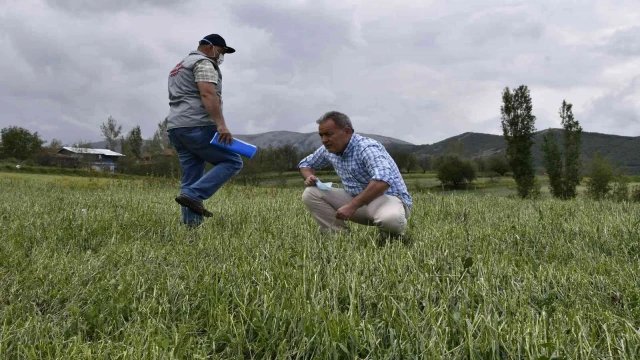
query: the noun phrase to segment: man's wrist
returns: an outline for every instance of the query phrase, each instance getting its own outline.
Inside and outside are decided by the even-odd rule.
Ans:
[[[351,200],[347,205],[355,209],[358,209],[365,205],[359,200],[360,199],[355,198]]]
[[[224,119],[223,119],[217,118],[219,119],[213,119],[214,124],[218,127],[226,127],[226,123]]]

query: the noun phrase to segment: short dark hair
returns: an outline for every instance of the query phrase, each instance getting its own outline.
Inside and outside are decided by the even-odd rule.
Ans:
[[[340,129],[349,128],[354,131],[352,123],[348,116],[340,112],[336,111],[331,111],[326,113],[322,116],[316,121],[317,124],[321,124],[326,122],[329,120],[333,120],[334,122]]]

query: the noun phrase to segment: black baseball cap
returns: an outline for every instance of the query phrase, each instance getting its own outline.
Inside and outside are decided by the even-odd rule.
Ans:
[[[235,49],[227,46],[225,40],[220,35],[216,34],[211,34],[206,36],[198,43],[201,45],[211,45],[218,46],[224,48],[226,53],[234,53]]]

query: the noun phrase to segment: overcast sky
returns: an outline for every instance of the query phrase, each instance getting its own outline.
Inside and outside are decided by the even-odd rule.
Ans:
[[[501,89],[525,84],[530,88],[538,130],[559,126],[558,110],[564,98],[574,104],[574,113],[586,131],[640,136],[640,2],[636,0],[548,0],[525,1],[505,0],[406,0],[384,1],[358,0],[279,0],[274,2],[241,0],[0,0],[0,127],[18,125],[41,134],[44,139],[61,138],[66,144],[80,140],[100,141],[99,125],[112,115],[127,131],[140,124],[144,137],[151,137],[157,125],[168,114],[167,79],[170,70],[207,34],[220,33],[237,52],[226,56],[223,65],[225,116],[232,133],[247,134],[278,130],[316,132],[315,119],[328,110],[343,111],[352,118],[356,131],[390,136],[418,144],[432,143],[468,131],[500,134]]]

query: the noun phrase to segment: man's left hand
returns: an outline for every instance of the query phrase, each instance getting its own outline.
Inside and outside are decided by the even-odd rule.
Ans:
[[[347,204],[338,209],[338,210],[336,214],[336,218],[342,220],[346,221],[350,219],[357,210],[358,208],[350,204]]]

